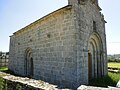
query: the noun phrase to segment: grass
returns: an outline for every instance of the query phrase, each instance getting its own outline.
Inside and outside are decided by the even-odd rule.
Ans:
[[[9,69],[6,67],[0,67],[0,71],[7,71]]]
[[[120,63],[113,62],[109,62],[111,63],[108,63],[108,67],[116,68],[120,68]]]
[[[11,74],[15,74],[6,67],[0,67],[0,71],[3,72]]]
[[[92,86],[104,87],[113,86],[115,87],[120,78],[120,73],[114,73],[108,72],[108,76],[107,76],[94,80],[91,81],[90,84]]]
[[[90,83],[91,86],[95,86],[102,87],[114,86],[115,87],[117,83],[120,79],[120,73],[116,73],[108,72],[108,76],[106,76],[101,78],[95,79],[97,80],[92,80]],[[120,68],[120,63],[113,62],[109,62],[111,63],[108,63],[108,67],[115,68]]]

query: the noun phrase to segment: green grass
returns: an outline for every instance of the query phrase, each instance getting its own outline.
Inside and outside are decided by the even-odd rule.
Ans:
[[[108,76],[107,76],[94,80],[91,81],[90,84],[92,86],[104,87],[113,86],[115,87],[120,78],[120,73],[114,73],[108,72]]]
[[[0,67],[0,71],[7,71],[9,69],[6,67]]]
[[[0,67],[0,71],[3,72],[11,74],[15,74],[6,67]]]
[[[120,68],[120,63],[110,62],[109,64],[108,62],[108,67],[116,68]]]

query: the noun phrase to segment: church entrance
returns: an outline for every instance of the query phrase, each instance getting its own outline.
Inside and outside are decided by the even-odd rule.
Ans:
[[[28,48],[25,53],[25,58],[26,56],[25,61],[25,75],[29,77],[32,77],[33,75],[34,66],[33,63],[32,50],[29,48]]]
[[[94,79],[102,76],[104,71],[103,72],[103,68],[104,68],[102,64],[103,64],[103,58],[102,60],[103,57],[102,52],[103,50],[102,49],[103,45],[102,47],[102,43],[101,39],[97,33],[93,33],[90,37],[89,39],[88,46],[88,75],[89,83],[91,79]]]

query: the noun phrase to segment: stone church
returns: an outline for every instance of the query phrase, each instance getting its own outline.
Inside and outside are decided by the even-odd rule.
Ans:
[[[106,40],[105,25],[106,21],[104,20],[104,16],[105,15],[101,14],[101,9],[98,4],[98,0],[68,0],[68,5],[57,10],[45,16],[25,27],[16,32],[11,36],[10,37],[10,52],[9,69],[11,70],[15,73],[19,75],[31,77],[37,79],[43,80],[61,87],[76,88],[80,86],[82,84],[89,84],[89,82],[93,79],[107,75],[107,65]]]

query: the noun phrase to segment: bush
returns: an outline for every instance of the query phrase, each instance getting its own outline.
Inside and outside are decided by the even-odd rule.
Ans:
[[[108,58],[108,62],[120,62],[120,59],[114,58]]]
[[[4,86],[4,79],[0,77],[0,90],[3,90]]]

